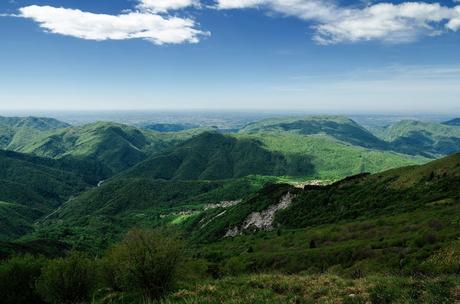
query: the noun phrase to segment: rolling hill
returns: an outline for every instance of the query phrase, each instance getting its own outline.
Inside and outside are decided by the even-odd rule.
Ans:
[[[143,130],[130,126],[116,123],[106,122],[98,122],[90,124],[71,127],[49,132],[22,146],[14,148],[17,151],[47,157],[58,159],[69,157],[89,161],[98,162],[106,167],[114,174],[129,168],[145,159],[150,155],[167,149],[189,138],[198,133],[202,132],[202,129],[186,130],[182,132],[164,133]]]
[[[69,125],[65,123],[52,118],[34,117],[4,117],[0,116],[0,149],[5,149],[14,150],[32,141],[43,133],[49,131],[69,127]]]
[[[281,131],[290,132],[303,135],[325,135],[350,144],[356,146],[375,149],[387,149],[387,143],[375,136],[363,127],[347,117],[341,116],[305,116],[307,117],[278,118],[262,120],[248,125],[239,132],[248,133],[275,131]]]
[[[287,156],[292,155],[307,155],[311,157],[311,161],[316,171],[310,177],[314,179],[338,179],[363,172],[375,172],[412,164],[421,164],[430,160],[424,157],[407,155],[393,151],[389,147],[389,143],[377,138],[358,124],[347,118],[339,116],[308,116],[299,118],[284,118],[264,120],[250,125],[240,131],[235,137],[240,138],[259,140],[267,150],[277,152]],[[371,146],[375,148],[365,148]]]
[[[403,120],[391,126],[385,130],[385,138],[390,144],[393,150],[412,155],[420,155],[433,158],[450,154],[460,151],[460,127],[455,125],[449,125],[431,122],[424,122],[409,120]]]
[[[156,179],[177,180],[215,180],[244,177],[250,175],[283,176],[307,176],[313,173],[314,169],[308,156],[297,156],[287,157],[279,153],[267,151],[258,140],[238,139],[218,133],[205,132],[179,145],[171,150],[151,157],[123,173],[127,177],[144,177]]]
[[[1,217],[0,226],[0,238],[15,238],[30,230],[34,221],[60,205],[71,197],[80,193],[89,188],[102,177],[103,172],[99,169],[97,164],[74,161],[70,159],[60,160],[55,160],[32,156],[9,151],[0,151],[0,213]]]

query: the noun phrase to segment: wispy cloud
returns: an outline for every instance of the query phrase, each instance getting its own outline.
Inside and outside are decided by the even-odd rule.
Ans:
[[[162,13],[167,12],[173,10],[183,9],[192,6],[199,6],[199,2],[196,0],[140,0],[137,8],[143,11],[149,11],[155,13]]]
[[[326,45],[347,42],[353,42],[377,40],[397,43],[414,41],[421,36],[430,36],[439,35],[448,30],[455,31],[460,30],[460,6],[454,7],[443,6],[439,3],[405,2],[398,4],[388,3],[364,4],[362,8],[340,6],[329,0],[217,0],[217,9],[233,9],[256,8],[262,9],[288,16],[293,16],[312,23],[315,33],[313,38],[317,43]]]
[[[198,29],[194,19],[171,16],[166,13],[170,10],[180,9],[194,4],[194,0],[181,0],[161,1],[143,0],[139,2],[136,10],[117,15],[99,14],[73,9],[34,5],[20,8],[19,17],[31,19],[38,23],[40,27],[49,32],[89,40],[112,40],[143,39],[159,45],[164,44],[197,43],[202,36],[210,35],[209,33]]]

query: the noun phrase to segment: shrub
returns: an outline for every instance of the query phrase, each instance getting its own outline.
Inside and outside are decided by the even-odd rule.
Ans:
[[[86,303],[91,297],[95,283],[95,278],[94,263],[84,254],[76,252],[72,252],[67,258],[61,258],[49,261],[43,270],[41,275],[38,280],[37,285],[37,289],[39,293],[47,302],[61,304]]]
[[[240,275],[241,274],[245,272],[246,268],[246,266],[241,257],[236,257],[236,256],[228,259],[225,263],[223,267],[223,273],[227,275],[234,276]]]
[[[397,291],[394,288],[388,284],[382,283],[380,283],[375,286],[369,290],[369,298],[372,304],[389,304],[393,303],[397,299],[398,295]]]
[[[169,292],[173,288],[177,275],[177,269],[181,260],[182,252],[182,245],[178,238],[158,230],[146,230],[134,229],[127,233],[123,241],[111,249],[108,254],[108,258],[112,261],[112,270],[115,276],[115,287],[119,286],[125,291],[132,291],[139,292],[147,299],[157,299],[161,298]]]
[[[14,257],[1,263],[0,266],[0,285],[1,297],[0,302],[6,304],[16,304],[43,303],[40,297],[35,290],[35,282],[41,273],[41,269],[45,263],[45,258],[36,258],[30,255]]]

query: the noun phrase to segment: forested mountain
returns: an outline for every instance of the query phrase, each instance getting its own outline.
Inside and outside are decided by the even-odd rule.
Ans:
[[[451,154],[460,150],[460,126],[446,124],[408,120],[403,120],[391,126],[385,130],[385,139],[390,142],[392,149],[403,153],[415,155],[420,155],[428,157],[436,157]]]
[[[47,131],[69,127],[69,125],[65,123],[52,118],[30,117],[4,117],[0,116],[0,149],[6,149],[15,150],[24,145],[34,140],[38,136]]]
[[[303,135],[326,135],[346,143],[357,146],[376,149],[383,149],[387,148],[387,143],[377,137],[351,119],[341,116],[309,116],[305,117],[279,118],[262,120],[248,125],[240,132],[247,133],[274,131],[282,131],[295,133]]]
[[[16,151],[47,157],[59,159],[69,157],[92,161],[96,161],[107,167],[114,174],[127,169],[145,159],[150,155],[168,148],[191,137],[191,136],[202,131],[200,129],[173,133],[162,133],[145,130],[141,130],[131,126],[116,123],[106,122],[98,122],[81,126],[76,126],[58,130],[44,134],[22,146],[16,147]]]
[[[389,143],[375,136],[355,122],[345,117],[339,116],[308,116],[306,117],[269,119],[254,123],[241,130],[236,136],[242,138],[259,140],[266,149],[286,155],[309,155],[316,170],[312,177],[322,179],[335,179],[364,172],[376,172],[410,164],[420,164],[429,160],[423,157],[415,157],[392,151]]]
[[[122,174],[128,177],[145,177],[157,179],[202,180],[214,180],[236,178],[252,175],[281,176],[307,176],[315,172],[308,155],[287,158],[280,153],[272,152],[265,149],[258,140],[239,139],[217,133],[205,132],[164,153],[155,155]]]
[[[0,208],[1,212],[0,231],[0,238],[19,236],[29,231],[34,221],[58,207],[72,196],[76,195],[89,188],[100,179],[104,178],[104,170],[97,164],[71,160],[72,159],[58,160],[46,159],[41,157],[31,156],[9,151],[0,151]]]
[[[442,124],[404,121],[384,130],[385,136],[378,138],[355,122],[344,117],[312,116],[296,118],[271,119],[250,124],[236,133],[223,134],[213,127],[174,131],[175,126],[160,126],[165,133],[109,122],[101,122],[80,126],[66,126],[57,122],[35,123],[36,129],[17,127],[33,123],[12,119],[0,126],[3,137],[16,136],[15,145],[7,144],[8,148],[28,153],[0,150],[0,258],[23,253],[41,254],[52,257],[74,252],[67,258],[48,261],[27,255],[0,264],[0,285],[9,287],[12,267],[29,267],[32,263],[44,263],[53,267],[71,263],[70,274],[84,261],[87,273],[93,273],[99,282],[91,281],[92,287],[109,286],[91,294],[97,304],[111,298],[137,304],[124,296],[139,295],[129,288],[120,293],[114,284],[112,268],[121,266],[117,259],[157,251],[137,249],[154,240],[157,247],[183,238],[186,245],[181,273],[183,289],[167,298],[174,304],[179,298],[192,303],[221,302],[220,292],[235,294],[234,286],[250,286],[248,294],[241,302],[264,298],[266,287],[274,293],[270,298],[287,299],[280,292],[291,295],[293,290],[304,290],[282,276],[252,276],[254,272],[294,274],[298,279],[308,273],[309,281],[322,286],[325,278],[343,287],[342,279],[362,289],[359,299],[380,299],[381,293],[387,299],[411,297],[417,303],[441,298],[451,300],[458,271],[460,226],[460,153],[437,160],[432,159],[457,148],[458,127]],[[427,276],[422,294],[410,285],[389,291],[380,278],[389,274],[390,285],[398,286],[408,275]],[[203,280],[219,287],[191,292],[188,283],[195,285]],[[351,303],[350,290],[335,290],[339,295],[337,302]],[[35,278],[26,278],[18,290],[35,290]],[[135,229],[118,245],[125,233],[133,228],[142,229],[154,228],[161,232],[141,232]],[[121,255],[113,256],[115,248],[129,248]],[[134,247],[125,247],[127,242],[134,242]],[[33,136],[20,136],[22,131]],[[80,255],[75,250],[86,252]]]
[[[452,206],[460,201],[460,153],[419,166],[404,167],[370,175],[363,174],[347,178],[327,186],[306,186],[304,190],[287,185],[273,185],[261,190],[259,194],[227,210],[225,214],[213,220],[213,224],[206,227],[204,231],[194,231],[202,238],[209,238],[214,240],[218,237],[223,237],[228,229],[242,224],[244,220],[253,212],[259,212],[277,204],[283,195],[289,192],[296,196],[291,205],[278,213],[273,225],[288,228],[303,228],[313,226],[373,218],[378,216],[399,214],[429,207],[440,207]],[[212,210],[208,214],[204,213],[195,220],[202,223],[204,217],[211,219],[220,210]]]

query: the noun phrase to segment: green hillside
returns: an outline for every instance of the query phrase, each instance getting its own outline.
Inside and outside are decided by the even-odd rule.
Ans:
[[[227,136],[217,133],[205,132],[164,153],[156,155],[137,165],[122,175],[130,177],[146,177],[155,179],[202,180],[212,180],[236,178],[252,175],[281,176],[308,176],[315,172],[308,155],[292,155],[288,158],[282,154],[266,150],[258,140],[248,139],[237,139],[231,136]]]
[[[278,212],[276,217],[275,224],[287,228],[299,228],[374,218],[379,216],[400,214],[406,212],[411,212],[427,206],[449,206],[460,201],[460,154],[456,154],[421,166],[414,166],[395,169],[372,175],[363,174],[350,177],[327,186],[306,186],[305,191],[289,185],[272,185],[260,190],[257,194],[238,205],[230,208],[203,231],[195,229],[197,221],[201,222],[205,218],[210,219],[223,210],[213,210],[205,212],[191,222],[189,229],[203,240],[214,240],[223,236],[228,229],[243,222],[246,217],[253,212],[259,212],[278,202],[284,194],[290,192],[296,196],[289,208]]]
[[[0,116],[0,148],[5,149],[14,150],[29,143],[39,136],[43,133],[49,131],[69,127],[69,125],[65,123],[52,118],[32,117],[4,117]]]
[[[308,155],[310,158],[315,170],[309,177],[311,179],[338,179],[363,172],[377,172],[406,165],[419,164],[429,161],[429,159],[419,156],[411,156],[391,151],[387,151],[375,149],[370,149],[345,143],[331,136],[318,134],[306,135],[293,132],[275,131],[261,131],[254,133],[240,133],[235,137],[240,138],[251,139],[260,141],[267,150],[276,152],[287,156]]]
[[[33,221],[54,209],[72,196],[80,193],[89,188],[92,184],[97,183],[97,179],[102,177],[97,165],[68,159],[60,161],[31,156],[9,151],[0,151],[0,185],[1,217],[0,238],[19,236],[30,229]]]
[[[304,135],[326,135],[346,143],[357,146],[376,149],[386,149],[387,143],[375,136],[363,127],[347,117],[339,116],[307,116],[305,117],[277,118],[264,120],[250,124],[240,131],[244,133],[248,133],[274,131],[284,131]]]
[[[373,175],[363,175],[352,177],[328,186],[307,186],[304,190],[285,185],[270,185],[237,205],[205,211],[190,218],[183,226],[193,240],[200,242],[195,254],[210,262],[217,273],[256,273],[273,272],[311,274],[323,273],[339,275],[354,279],[361,278],[372,279],[372,275],[396,275],[407,278],[412,275],[444,275],[458,273],[460,249],[458,240],[460,236],[460,153],[425,165],[396,169]],[[262,229],[252,226],[241,228],[243,223],[247,223],[249,218],[256,219],[255,213],[262,214],[280,202],[289,192],[293,198],[291,205],[275,214],[271,228]],[[242,229],[234,236],[228,236],[228,231],[235,227]]]
[[[150,155],[168,148],[191,137],[196,134],[202,132],[200,129],[188,130],[182,132],[168,133],[162,133],[145,130],[140,130],[134,127],[126,125],[108,122],[99,122],[86,125],[71,127],[44,134],[33,141],[20,147],[16,147],[17,152],[30,153],[41,156],[59,159],[69,157],[98,162],[108,168],[113,174],[127,169],[145,159]]]
[[[6,117],[0,116],[0,125],[9,127],[14,128],[24,128],[35,129],[40,131],[44,131],[63,128],[69,127],[69,124],[60,121],[52,118],[40,117]]]
[[[408,120],[403,120],[389,127],[385,132],[385,139],[389,141],[392,148],[393,149],[402,153],[417,155],[421,155],[429,157],[437,157],[454,153],[460,151],[460,127],[455,125],[451,125],[429,122],[424,122]]]
[[[217,204],[223,201],[230,201],[239,200],[258,190],[267,182],[276,179],[257,177],[253,176],[240,179],[216,181],[170,181],[141,178],[116,178],[103,183],[100,187],[94,188],[86,192],[65,204],[51,216],[41,222],[39,228],[34,237],[58,240],[64,240],[85,248],[104,248],[128,229],[134,226],[153,227],[170,223],[179,223],[196,213],[201,211],[209,204]]]

